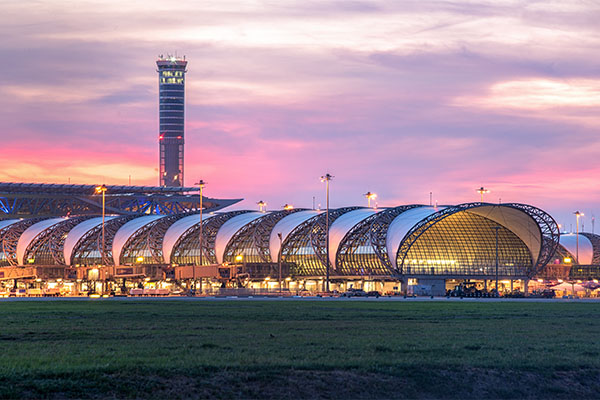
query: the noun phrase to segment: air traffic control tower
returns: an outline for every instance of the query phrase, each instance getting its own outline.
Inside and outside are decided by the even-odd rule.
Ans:
[[[159,164],[159,181],[161,187],[180,187],[184,185],[184,135],[185,77],[187,62],[184,57],[169,56],[165,57],[161,55],[157,61],[159,77]]]

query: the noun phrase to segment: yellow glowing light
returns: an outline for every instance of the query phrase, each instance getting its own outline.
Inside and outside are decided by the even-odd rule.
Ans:
[[[570,264],[572,261],[573,260],[569,257],[565,257],[563,260],[564,263],[566,264]]]
[[[100,185],[95,188],[95,192],[98,194],[100,194],[107,191],[107,189],[105,185]]]
[[[241,262],[243,259],[243,255],[239,254],[241,255],[237,255],[235,258],[236,263],[237,262]]]
[[[30,258],[26,261],[28,261],[28,263],[32,264],[36,261],[35,260],[34,258]]]
[[[142,256],[140,256],[136,258],[136,262],[140,263],[144,261],[144,257]]]
[[[89,297],[92,298],[99,298],[101,297],[100,294],[96,293],[92,293],[94,294],[90,294]]]

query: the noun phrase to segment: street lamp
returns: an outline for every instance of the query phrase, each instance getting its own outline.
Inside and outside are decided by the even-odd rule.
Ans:
[[[578,243],[579,231],[579,218],[585,215],[582,213],[578,211],[574,212],[574,213],[576,216],[576,261],[579,265]]]
[[[199,194],[200,200],[199,209],[200,207],[199,213],[200,217],[199,236],[199,262],[200,268],[203,264],[203,187],[207,184],[201,178],[195,185],[199,186]],[[193,279],[193,283],[194,295],[196,290],[196,281],[195,266],[193,266],[193,273],[192,275]]]
[[[333,176],[328,173],[321,177],[321,182],[326,182],[326,292],[329,292],[329,271],[330,267],[329,248],[329,183]]]
[[[378,194],[372,193],[370,191],[366,193],[363,195],[367,198],[368,202],[368,207],[371,208],[371,199],[376,199]]]
[[[280,232],[278,233],[277,233],[280,243],[278,258],[279,274],[278,280],[279,278],[279,295],[282,296],[282,233]]]
[[[266,210],[267,203],[261,200],[260,201],[256,203],[259,207],[259,211],[261,212],[265,212]]]
[[[101,240],[101,249],[100,253],[101,259],[101,263],[105,265],[105,194],[108,188],[103,184],[95,187],[95,192],[98,194],[102,194],[102,217]]]
[[[491,191],[487,189],[482,186],[478,189],[477,190],[478,194],[479,192],[481,197],[481,201],[483,204],[483,195],[490,192]]]
[[[294,206],[290,204],[288,204],[286,203],[283,207],[284,210],[289,211],[294,209]]]

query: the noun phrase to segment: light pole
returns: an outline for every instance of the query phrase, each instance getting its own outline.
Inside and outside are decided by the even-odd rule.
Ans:
[[[364,194],[364,195],[368,200],[368,207],[371,208],[371,199],[376,199],[378,194],[372,193],[370,191]]]
[[[259,211],[261,212],[265,212],[266,210],[267,203],[261,200],[256,204],[259,206]]]
[[[201,268],[203,261],[203,188],[206,184],[201,178],[200,181],[194,184],[199,186],[199,192],[200,200],[199,209],[200,207],[199,213],[200,217],[199,236],[199,264]],[[193,282],[194,296],[196,291],[196,281],[195,266],[193,266],[193,272],[192,276],[193,278]]]
[[[579,265],[578,243],[579,229],[579,218],[583,216],[584,216],[584,214],[578,211],[574,212],[574,213],[576,216],[576,260]]]
[[[498,236],[498,232],[500,228],[500,226],[495,226],[491,228],[495,230],[495,240],[496,244],[495,248],[496,260],[495,281],[495,288],[497,296],[499,294],[498,289],[498,284],[499,276],[498,278],[499,271],[498,273],[499,267],[499,253]]]
[[[282,296],[282,233],[280,232],[278,233],[277,233],[280,243],[278,258],[279,270],[279,295]]]
[[[329,252],[329,183],[333,176],[328,173],[321,177],[321,182],[326,182],[326,292],[329,292],[330,265]]]
[[[95,192],[98,194],[102,194],[102,217],[101,240],[101,248],[100,253],[102,266],[105,264],[105,195],[108,188],[103,184],[95,187]]]
[[[482,186],[478,189],[477,190],[478,193],[480,193],[481,199],[481,203],[483,203],[483,195],[490,192],[491,191],[487,189]]]

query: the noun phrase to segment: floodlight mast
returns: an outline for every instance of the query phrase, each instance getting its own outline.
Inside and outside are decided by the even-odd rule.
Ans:
[[[585,215],[579,211],[574,212],[574,213],[576,216],[576,260],[579,265],[579,254],[578,250],[579,248],[578,244],[579,232],[579,218]]]
[[[369,191],[363,195],[368,199],[368,208],[371,208],[371,201],[373,198],[373,200],[377,198],[377,194],[376,193],[372,193]]]
[[[103,184],[95,187],[95,193],[102,194],[102,217],[101,240],[101,248],[100,252],[101,262],[102,265],[106,264],[105,261],[105,194],[108,188]],[[108,289],[108,283],[106,283],[106,289]]]
[[[202,267],[203,263],[203,189],[206,184],[201,178],[195,185],[199,186],[199,193],[200,199],[199,208],[200,206],[199,213],[200,217],[199,236],[199,266]],[[194,296],[196,291],[196,281],[195,266],[193,266],[193,272],[192,276],[193,278],[193,282]]]
[[[321,177],[321,182],[326,182],[326,288],[325,292],[329,293],[330,289],[330,272],[329,243],[329,182],[332,180],[333,176],[328,173]]]
[[[477,191],[480,195],[481,196],[480,201],[481,199],[481,203],[483,203],[483,195],[491,192],[490,191],[490,190],[481,186]]]

